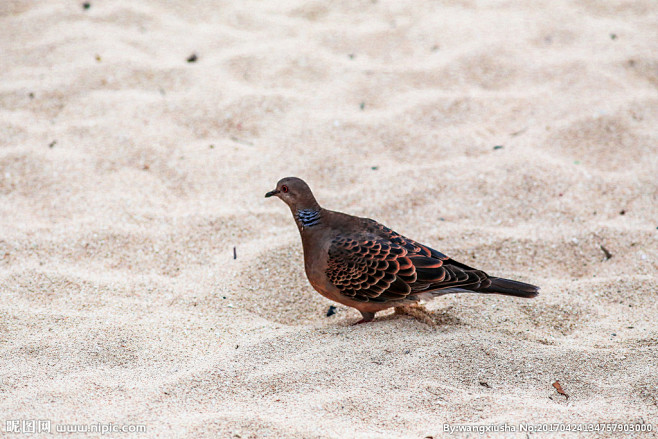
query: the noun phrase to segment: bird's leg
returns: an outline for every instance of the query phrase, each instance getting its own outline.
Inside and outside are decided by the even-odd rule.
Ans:
[[[362,315],[363,318],[357,322],[352,325],[352,326],[369,322],[373,320],[375,315],[375,313],[369,312],[360,311]]]

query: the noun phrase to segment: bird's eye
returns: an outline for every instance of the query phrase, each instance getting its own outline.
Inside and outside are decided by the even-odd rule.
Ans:
[[[289,191],[288,187],[285,185],[284,184],[281,188],[281,192],[286,193]]]

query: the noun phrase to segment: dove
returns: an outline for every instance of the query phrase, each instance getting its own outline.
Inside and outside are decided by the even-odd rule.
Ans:
[[[275,189],[265,194],[266,198],[277,197],[287,204],[291,211],[301,237],[306,275],[312,287],[322,295],[331,300],[356,309],[361,313],[362,319],[354,324],[366,323],[373,320],[377,312],[393,307],[402,307],[450,293],[467,292],[504,295],[525,298],[532,298],[538,295],[539,287],[526,283],[493,276],[454,260],[440,252],[397,233],[374,220],[325,209],[319,205],[309,187],[302,179],[295,177],[285,177],[278,182]]]

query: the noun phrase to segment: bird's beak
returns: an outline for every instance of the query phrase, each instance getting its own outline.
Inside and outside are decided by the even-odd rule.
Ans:
[[[268,198],[272,196],[277,195],[280,191],[275,189],[275,190],[270,191],[265,194],[265,197]]]

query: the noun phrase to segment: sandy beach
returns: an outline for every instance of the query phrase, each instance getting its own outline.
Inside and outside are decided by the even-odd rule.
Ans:
[[[215,438],[439,438],[461,425],[515,429],[505,437],[540,437],[548,434],[519,431],[524,424],[622,424],[654,430],[634,437],[653,437],[658,429],[658,8],[654,1],[492,1],[179,1],[49,1],[5,0],[0,5],[0,431],[7,435],[36,426],[43,431],[24,437],[53,437],[61,426],[115,425],[128,430],[110,437]],[[300,237],[286,205],[263,196],[285,175],[306,179],[323,207],[375,219],[399,232],[491,274],[540,285],[541,295],[531,300],[491,295],[449,295],[427,303],[432,324],[385,311],[369,324],[350,326],[361,317],[356,310],[330,302],[314,291],[305,277]],[[500,430],[453,433],[452,437],[499,437]],[[557,431],[549,437],[576,437],[573,432]],[[68,437],[109,437],[96,432]],[[622,437],[606,431],[588,435]]]

